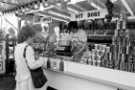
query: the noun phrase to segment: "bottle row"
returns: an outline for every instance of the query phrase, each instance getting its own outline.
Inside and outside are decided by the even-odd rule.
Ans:
[[[45,68],[48,69],[56,71],[64,71],[64,60],[61,58],[49,58],[48,56],[48,59],[45,64]]]

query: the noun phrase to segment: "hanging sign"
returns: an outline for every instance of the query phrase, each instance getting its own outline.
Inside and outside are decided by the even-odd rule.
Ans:
[[[85,20],[90,19],[94,19],[105,18],[105,17],[108,13],[106,9],[102,9],[104,10],[94,10],[90,11],[82,12],[78,14],[73,14],[72,16],[72,20],[75,21]]]
[[[41,22],[46,23],[51,23],[52,22],[52,18],[50,17],[43,17],[41,20]]]
[[[33,23],[36,24],[47,23],[51,23],[52,21],[52,17],[45,17],[35,16],[33,20]]]

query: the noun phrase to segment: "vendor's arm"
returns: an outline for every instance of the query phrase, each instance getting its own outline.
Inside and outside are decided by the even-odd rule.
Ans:
[[[78,55],[80,53],[85,49],[86,49],[86,45],[87,46],[85,42],[83,42],[82,46],[79,51],[74,54],[74,55]]]
[[[87,35],[85,31],[84,30],[80,30],[78,33],[78,42],[81,46],[80,50],[74,54],[76,55],[82,52],[87,46]]]
[[[40,67],[43,66],[43,65],[45,61],[43,58],[39,58],[39,60],[35,60],[34,51],[32,47],[28,46],[26,50],[26,59],[28,63],[28,65],[30,68],[31,69],[35,69]]]

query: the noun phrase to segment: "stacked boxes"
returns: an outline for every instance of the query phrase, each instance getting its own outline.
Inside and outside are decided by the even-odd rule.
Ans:
[[[84,63],[89,64],[95,66],[102,66],[107,67],[104,65],[109,65],[110,63],[110,47],[109,47],[106,45],[99,44],[95,44],[95,48],[90,51],[88,51],[85,53],[84,54],[81,60],[81,63]],[[109,64],[106,64],[107,63]]]

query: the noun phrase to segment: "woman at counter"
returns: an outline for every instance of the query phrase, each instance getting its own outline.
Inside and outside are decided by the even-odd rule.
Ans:
[[[83,29],[83,25],[79,25],[79,27],[77,22],[73,22],[72,25],[74,26],[70,26],[71,28],[70,27],[71,31],[71,35],[72,47],[73,57],[73,61],[78,62],[82,61],[81,60],[81,56],[82,58],[83,54],[87,47],[86,48],[87,44],[87,35],[85,31]]]
[[[14,53],[15,57],[16,71],[16,90],[45,90],[46,86],[44,85],[42,88],[38,89],[34,88],[34,86],[32,80],[32,79],[29,68],[31,69],[35,69],[43,66],[45,62],[46,61],[42,58],[37,59],[39,60],[35,60],[34,51],[32,47],[30,45],[33,41],[36,34],[37,36],[37,33],[35,29],[31,26],[25,25],[27,26],[24,26],[21,30],[18,35],[18,42],[19,44],[15,47],[15,51]],[[24,50],[26,47],[27,45],[26,53],[25,55],[27,56],[24,59]]]

